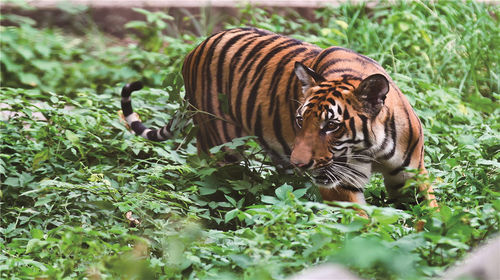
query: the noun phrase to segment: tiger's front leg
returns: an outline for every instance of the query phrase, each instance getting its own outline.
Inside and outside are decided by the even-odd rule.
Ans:
[[[389,195],[389,199],[398,203],[407,202],[412,202],[409,193],[404,193],[403,188],[407,180],[414,176],[414,174],[402,170],[396,174],[392,173],[383,173],[384,177],[384,182]],[[434,191],[432,186],[426,183],[420,183],[418,186],[418,190],[420,194],[423,194],[425,199],[430,207],[438,207],[437,201],[435,196]],[[419,174],[427,174],[426,168],[422,168]]]
[[[341,186],[326,188],[328,187],[319,187],[320,193],[324,201],[342,201],[356,203],[361,205],[365,203],[365,198],[362,189],[360,189],[345,185],[347,186]],[[348,207],[355,210],[356,210],[361,217],[368,218],[367,213],[363,210],[356,207]]]
[[[361,204],[365,204],[365,198],[363,193],[361,189],[359,189],[352,187],[346,187],[339,186],[335,187],[318,187],[323,200],[328,201],[343,201],[356,203]]]

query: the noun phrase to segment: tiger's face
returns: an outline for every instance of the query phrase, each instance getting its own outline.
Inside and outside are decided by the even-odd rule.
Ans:
[[[369,123],[380,111],[389,88],[388,80],[381,74],[372,75],[361,81],[350,81],[346,79],[335,81],[327,81],[312,70],[302,65],[296,65],[296,73],[303,85],[304,101],[297,110],[295,118],[297,132],[290,160],[292,164],[302,169],[308,170],[320,186],[335,187],[340,184],[361,189],[367,182],[371,169],[372,158],[365,152],[370,149],[373,132]]]

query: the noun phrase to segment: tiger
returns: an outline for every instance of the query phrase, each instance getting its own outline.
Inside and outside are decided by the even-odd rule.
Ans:
[[[407,99],[382,67],[375,60],[346,48],[334,46],[324,49],[312,44],[257,28],[250,27],[230,29],[213,34],[192,50],[185,58],[182,69],[185,89],[185,99],[197,110],[192,119],[198,130],[196,138],[198,153],[209,154],[210,148],[229,142],[238,137],[254,136],[276,165],[294,169],[310,174],[324,201],[344,201],[365,205],[364,189],[373,172],[381,172],[389,198],[396,201],[405,197],[401,190],[407,180],[416,175],[407,169],[419,170],[423,175],[427,172],[424,165],[424,138],[421,122]],[[127,123],[136,134],[153,141],[162,141],[172,137],[170,123],[159,129],[146,128],[133,111],[130,97],[132,92],[142,88],[140,81],[125,85],[122,89],[121,107]],[[438,207],[431,185],[423,184],[419,188],[432,207]]]

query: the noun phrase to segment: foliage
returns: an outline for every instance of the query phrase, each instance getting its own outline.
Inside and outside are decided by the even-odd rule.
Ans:
[[[180,70],[184,56],[203,38],[187,34],[177,37],[165,36],[161,29],[171,24],[169,14],[136,10],[145,15],[145,21],[127,23],[135,43],[124,44],[99,33],[78,36],[53,27],[36,27],[34,20],[9,14],[1,16],[16,24],[1,27],[0,162],[1,207],[0,228],[0,278],[11,279],[99,279],[103,278],[118,279],[282,279],[305,268],[324,262],[341,263],[367,279],[420,279],[439,275],[449,266],[498,230],[500,219],[499,143],[498,80],[500,57],[499,7],[470,2],[446,1],[427,3],[417,1],[378,5],[374,10],[355,5],[318,9],[310,22],[295,13],[288,17],[251,7],[242,8],[240,16],[225,27],[251,25],[292,36],[322,46],[343,45],[380,61],[408,97],[424,124],[427,139],[426,162],[432,177],[417,180],[432,180],[440,203],[439,213],[423,205],[411,205],[404,211],[391,208],[380,177],[375,176],[365,192],[370,206],[356,205],[369,216],[364,218],[347,203],[323,204],[306,176],[286,175],[277,172],[253,138],[237,139],[225,145],[240,152],[245,159],[240,163],[221,167],[217,163],[224,155],[222,147],[213,148],[214,157],[198,157],[192,136],[195,129],[188,123],[176,138],[162,143],[149,142],[128,132],[118,118],[120,86],[127,82],[140,78],[149,87],[134,94],[134,106],[148,125],[158,127],[171,118],[183,119],[186,113]]]

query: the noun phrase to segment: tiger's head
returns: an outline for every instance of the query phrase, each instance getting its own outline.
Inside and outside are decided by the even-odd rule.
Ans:
[[[362,80],[354,78],[345,77],[331,81],[326,79],[300,62],[295,63],[295,73],[301,82],[304,99],[296,112],[296,136],[290,159],[291,163],[297,167],[310,172],[318,185],[325,187],[334,187],[341,185],[361,189],[368,182],[372,159],[370,149],[376,136],[372,124],[383,107],[386,96],[389,90],[389,82],[383,74],[374,74]]]

